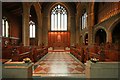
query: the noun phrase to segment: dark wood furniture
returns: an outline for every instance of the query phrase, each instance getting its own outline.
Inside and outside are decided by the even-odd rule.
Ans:
[[[118,61],[116,62],[120,61],[120,45],[119,44],[115,44],[105,43],[107,44],[103,44],[99,45],[95,44],[88,46],[83,45],[85,46],[77,46],[79,45],[70,47],[71,50],[70,51],[72,55],[73,55],[79,60],[84,63],[88,60],[92,59],[90,58],[96,58],[100,60],[98,61],[112,62]]]

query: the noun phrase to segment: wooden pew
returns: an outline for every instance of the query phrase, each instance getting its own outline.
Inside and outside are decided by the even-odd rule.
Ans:
[[[32,51],[30,47],[28,46],[18,46],[14,47],[14,48],[12,52],[12,61],[21,61],[25,58],[30,58],[32,61]]]
[[[90,52],[90,58],[93,58],[94,57],[99,59],[99,61],[103,61],[107,62],[112,61],[110,62],[115,61],[120,61],[120,45],[114,44],[114,45],[111,43],[105,43],[107,44],[98,45],[95,47],[89,48]],[[96,49],[96,50],[95,51],[95,49]]]
[[[74,46],[70,47],[70,53],[74,56],[79,60],[82,62],[84,62],[84,56],[85,58],[84,53],[84,49],[81,47],[77,45],[78,46]]]
[[[12,59],[12,61],[23,61],[24,58],[29,58],[33,61],[36,62],[37,61],[48,53],[48,47],[46,46],[24,46],[22,45],[18,46],[14,46],[6,45],[8,46],[3,46],[2,49],[2,59]]]
[[[101,44],[99,45],[95,44],[88,46],[83,46],[85,45],[81,46],[78,47],[78,46],[79,45],[70,47],[70,51],[72,55],[73,55],[79,60],[84,63],[88,60],[92,59],[90,58],[95,58],[100,59],[98,60],[103,62],[114,61],[120,61],[120,45],[116,44],[114,44],[114,45],[110,43],[105,43],[107,44]]]
[[[33,48],[33,60],[34,62],[38,61],[41,57],[42,52],[43,52],[42,48],[40,48],[36,46],[36,47]]]
[[[108,43],[105,50],[106,59],[104,60],[109,61],[120,61],[120,45],[118,44],[109,44],[109,45],[108,47]]]
[[[11,46],[3,46],[2,49],[2,59],[11,59],[13,47]]]
[[[48,53],[48,47],[36,46],[35,46],[32,51],[33,53],[33,61],[35,62],[42,58],[44,56]]]

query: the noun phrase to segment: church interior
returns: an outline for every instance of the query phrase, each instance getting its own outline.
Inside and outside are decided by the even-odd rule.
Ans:
[[[2,51],[0,60],[2,68],[2,76],[3,80],[7,78],[30,78],[34,80],[35,78],[46,80],[61,80],[67,79],[72,80],[79,80],[83,79],[84,80],[94,78],[110,78],[118,80],[119,76],[118,71],[119,73],[120,50],[120,2],[2,2],[2,13],[1,40],[0,42]]]

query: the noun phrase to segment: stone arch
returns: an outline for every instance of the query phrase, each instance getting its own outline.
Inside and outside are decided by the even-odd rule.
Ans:
[[[39,21],[42,22],[40,21],[41,19],[40,20],[41,14],[41,7],[39,3],[34,3],[33,5],[35,9],[38,21],[39,23]],[[42,28],[41,25],[40,28]],[[31,6],[32,6],[32,5],[31,4]]]
[[[119,31],[120,29],[119,27],[120,23],[120,18],[117,18],[111,25],[108,29],[110,34],[111,34],[111,42],[114,43],[120,43]]]
[[[99,44],[104,43],[106,43],[107,37],[106,38],[107,34],[105,30],[101,28],[102,29],[98,29],[95,34],[95,43]]]
[[[95,44],[96,40],[95,42],[96,36],[96,34],[98,30],[101,30],[105,31],[106,35],[106,42],[107,40],[107,29],[106,28],[102,26],[98,26],[98,27],[94,29],[93,36],[93,41]]]
[[[33,14],[35,18],[37,23],[38,23],[38,18],[37,14],[38,16],[37,10],[35,5],[31,5],[30,8],[30,15],[33,13],[31,11],[32,9],[35,14]]]
[[[34,5],[32,5],[34,4],[30,5],[30,10],[29,21],[31,21],[35,23],[35,38],[29,38],[30,40],[30,45],[37,45],[38,43],[38,34],[37,36],[38,28],[38,19],[36,10]]]
[[[70,31],[70,44],[72,44],[76,43],[76,36],[75,32],[76,28],[75,25],[76,27],[75,20],[75,11],[72,10],[75,10],[72,4],[70,3],[66,3],[62,2],[64,3],[58,2],[59,3],[55,2],[57,3],[46,3],[46,6],[42,9],[44,14],[43,17],[43,21],[42,19],[43,23],[42,25],[44,28],[43,29],[43,33],[41,34],[44,34],[43,40],[47,42],[45,43],[47,46],[48,42],[47,44],[48,38],[48,33],[50,30],[50,24],[51,18],[50,20],[51,14],[50,13],[54,6],[58,4],[62,5],[64,8],[65,6],[65,8],[67,11],[67,26],[68,30],[66,31]]]
[[[118,23],[120,23],[120,17],[118,18],[112,23],[108,29],[109,32],[112,32],[114,28],[115,28]]]
[[[47,14],[49,17],[49,21],[48,19],[49,23],[49,25],[51,20],[50,19],[51,14],[50,14],[52,9],[57,5],[59,4],[63,6],[67,11],[67,21],[68,25],[67,23],[68,30],[70,30],[69,23],[70,25],[69,21],[70,23],[69,19],[70,21],[70,10],[68,6],[67,5],[67,4],[59,2],[60,3],[53,3],[50,5],[48,6],[50,7],[48,11],[48,14]],[[48,27],[48,30],[50,30],[50,24]]]
[[[112,43],[115,43],[120,44],[120,21],[114,28],[112,31]]]
[[[37,17],[38,27],[37,35],[39,35],[38,38],[38,45],[42,44],[43,43],[42,40],[42,21],[41,16],[42,18],[41,11],[41,5],[38,3],[34,3],[33,5],[35,9]]]
[[[107,29],[106,28],[102,26],[99,26],[94,29],[94,34],[100,29],[106,30],[104,31],[107,32]]]
[[[64,30],[64,29],[61,30],[61,28],[58,27],[62,27],[62,28],[65,28],[65,31],[67,31],[68,30],[67,23],[68,23],[68,10],[64,6],[60,4],[55,5],[54,7],[52,7],[50,12],[50,25],[52,22],[55,22],[56,20],[55,20],[55,15],[52,14],[56,14],[57,15],[57,26],[55,26],[56,23],[53,24],[53,26],[55,26],[56,27],[56,29],[55,28],[52,28],[52,26],[50,26],[50,31],[51,31],[51,29],[56,30],[57,29],[57,31],[61,31]],[[61,16],[64,15],[64,17]],[[60,24],[63,23],[63,25]],[[64,17],[66,17],[65,19]],[[52,19],[54,19],[53,21]],[[62,18],[61,17],[62,17]],[[62,21],[61,21],[62,20]],[[65,25],[65,26],[64,25]],[[63,26],[64,26],[64,27]],[[57,28],[58,28],[58,29]]]
[[[108,37],[107,35],[108,39],[107,41],[111,43],[113,42],[112,39],[112,34],[113,30],[120,21],[120,17],[119,17],[113,21],[112,22],[109,26],[107,30],[108,30],[108,35],[107,33]]]
[[[68,8],[64,3],[54,3],[49,6],[51,6],[48,12],[48,15],[54,7],[59,4],[62,5],[67,11],[69,15],[70,12]]]

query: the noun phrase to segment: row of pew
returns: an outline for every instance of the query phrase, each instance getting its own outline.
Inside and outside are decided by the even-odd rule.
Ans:
[[[118,44],[107,43],[105,44],[101,44],[99,45],[95,44],[87,46],[85,45],[83,45],[79,46],[81,45],[71,46],[70,48],[71,50],[70,51],[72,55],[73,55],[79,60],[84,63],[88,60],[92,59],[93,58],[99,59],[99,61],[108,61],[106,62],[110,61],[111,62],[120,61],[120,45]]]
[[[34,62],[36,62],[48,53],[48,47],[46,46],[25,46],[21,45],[23,46],[6,46],[2,47],[2,59],[12,59],[12,61],[23,61],[24,58],[29,58]]]

